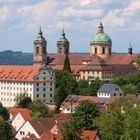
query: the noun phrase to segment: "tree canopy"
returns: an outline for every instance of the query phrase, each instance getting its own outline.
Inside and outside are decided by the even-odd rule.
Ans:
[[[8,120],[10,116],[8,110],[4,107],[3,106],[0,102],[0,115],[5,119],[3,120]]]
[[[79,130],[93,130],[95,127],[94,118],[98,116],[99,116],[99,106],[91,101],[87,100],[80,102],[80,105],[79,103],[78,108],[77,106],[73,115],[73,121],[78,131]]]
[[[32,113],[31,114],[33,118],[43,118],[50,117],[52,114],[51,110],[48,108],[48,106],[39,100],[32,102],[29,107],[30,110],[32,110]]]
[[[17,107],[26,108],[28,108],[32,102],[31,98],[24,95],[27,93],[24,94],[19,94],[21,95],[17,97],[16,100],[17,101],[16,104]]]
[[[70,73],[71,73],[71,69],[69,60],[68,53],[67,55],[66,53],[64,62],[64,66],[63,70],[65,70],[69,72]]]
[[[5,121],[0,121],[0,140],[10,140],[12,137],[12,131],[10,125]]]

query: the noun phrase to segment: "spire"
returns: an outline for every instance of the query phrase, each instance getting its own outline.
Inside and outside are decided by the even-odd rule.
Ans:
[[[61,34],[64,38],[65,36],[64,27],[62,30],[62,34]]]
[[[40,26],[38,35],[42,36],[42,31]]]
[[[98,30],[99,28],[98,33],[103,33],[104,32],[103,28],[104,28],[102,24],[102,23],[101,21],[98,28]]]
[[[131,42],[130,42],[128,50],[128,54],[131,55],[133,54],[132,46]]]
[[[46,42],[45,38],[43,37],[43,33],[41,29],[41,26],[39,29],[38,35],[35,41],[35,42],[42,41]]]

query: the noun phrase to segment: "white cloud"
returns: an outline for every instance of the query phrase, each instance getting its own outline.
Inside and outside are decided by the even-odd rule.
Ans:
[[[59,16],[63,15],[61,16],[66,17],[86,17],[86,16],[90,17],[94,17],[101,16],[103,12],[102,9],[78,9],[71,7],[67,7],[69,8],[65,8],[61,13],[60,11]]]
[[[107,25],[114,26],[120,26],[121,27],[125,25],[126,21],[126,19],[122,17],[119,16],[120,12],[120,10],[112,10],[108,12],[107,15],[103,18],[103,22]]]
[[[123,12],[122,15],[127,16],[134,16],[136,13],[137,12],[139,11],[140,13],[140,0],[134,0],[128,5],[129,6],[121,11]]]
[[[3,22],[4,22],[10,17],[11,13],[11,9],[9,7],[5,6],[1,8],[0,9],[0,21]]]
[[[25,27],[29,27],[28,26],[30,27],[32,26],[32,27],[34,26],[48,24],[48,21],[49,23],[51,17],[53,17],[53,15],[55,4],[54,0],[43,0],[45,1],[41,1],[35,4],[31,5],[24,6],[18,9],[18,13],[20,16],[21,20],[23,20],[25,24],[23,24],[21,25],[30,24]]]

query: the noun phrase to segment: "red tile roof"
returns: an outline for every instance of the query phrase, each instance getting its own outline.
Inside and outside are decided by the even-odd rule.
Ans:
[[[41,66],[21,66],[5,65],[0,65],[0,80],[7,81],[24,81],[29,82],[34,81],[33,78],[34,76],[38,74],[40,67]]]
[[[31,118],[31,114],[30,116],[31,110],[23,108],[11,108],[9,111],[9,113],[11,113],[14,119],[18,113],[20,113],[24,119],[25,120],[30,120]]]
[[[41,136],[39,140],[61,140],[61,138],[60,134],[52,134],[48,131],[46,132],[44,132]]]
[[[33,134],[30,134],[28,135],[27,136],[22,138],[21,140],[41,140],[39,139]]]
[[[79,75],[79,71],[82,69],[83,70],[89,70],[87,69],[94,70],[103,70],[101,69],[107,70],[109,69],[110,71],[111,67],[109,66],[94,66],[94,69],[93,66],[89,65],[83,64],[84,61],[90,62],[94,61],[93,62],[98,58],[99,58],[97,55],[83,54],[78,53],[76,54],[69,54],[70,65],[71,67],[72,72],[76,75]],[[121,64],[125,65],[130,64],[137,58],[138,58],[139,55],[137,54],[127,55],[129,54],[113,54],[107,58],[100,58],[104,63],[111,65],[117,64]],[[54,69],[63,69],[64,62],[65,56],[66,55],[54,54],[48,54],[49,62],[49,66]]]
[[[82,136],[82,140],[95,140],[95,139],[97,135],[97,131],[84,130],[84,132],[83,130],[81,134]]]
[[[105,59],[105,61],[109,64],[128,64],[132,63],[135,59],[139,57],[139,54],[134,54],[130,55],[126,54],[112,54],[111,56]]]

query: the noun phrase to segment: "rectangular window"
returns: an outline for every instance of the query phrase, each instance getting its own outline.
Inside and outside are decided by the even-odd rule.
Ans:
[[[46,91],[46,88],[43,88],[43,91]]]
[[[39,91],[39,88],[36,88],[36,91]]]
[[[37,94],[36,96],[38,99],[39,95],[39,94]]]
[[[43,98],[44,97],[47,95],[43,94]]]
[[[43,83],[43,86],[46,86],[46,83]]]
[[[52,88],[50,88],[50,91],[52,91]]]

